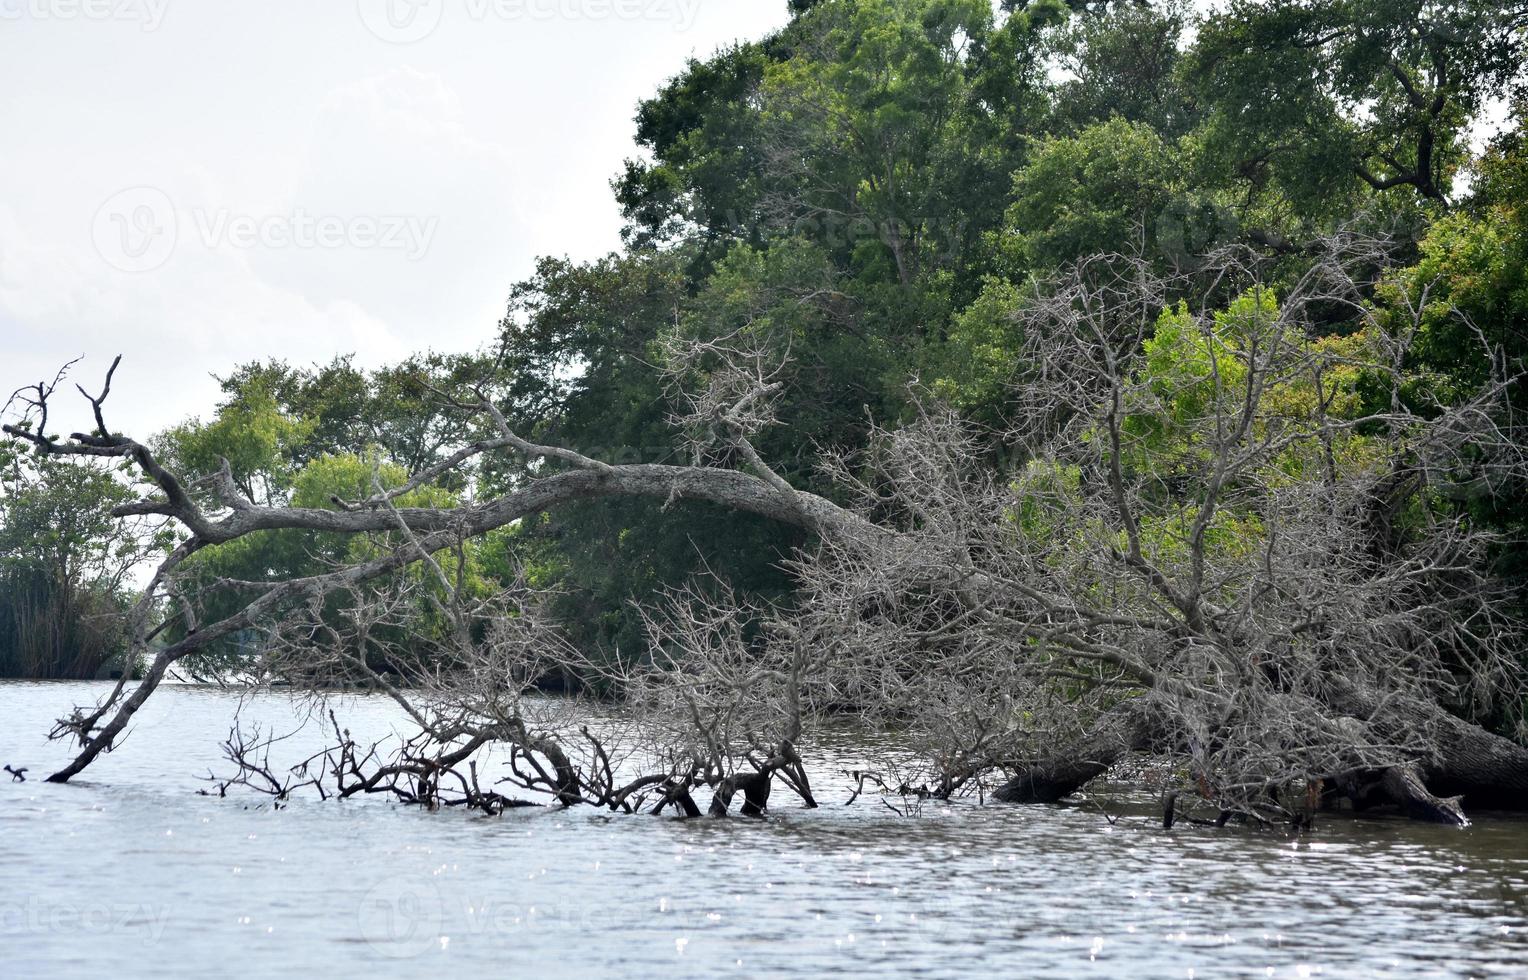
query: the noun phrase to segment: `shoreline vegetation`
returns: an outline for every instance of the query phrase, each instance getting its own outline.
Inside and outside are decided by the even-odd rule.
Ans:
[[[1392,807],[1415,819],[1464,827],[1472,809],[1528,809],[1528,571],[1521,546],[1528,523],[1528,334],[1527,1],[1264,0],[1198,14],[1188,4],[977,0],[791,0],[788,27],[687,63],[636,111],[638,154],[612,182],[625,222],[622,250],[588,263],[546,257],[513,291],[497,334],[480,352],[423,354],[382,369],[266,362],[232,366],[213,413],[158,433],[118,433],[108,423],[116,359],[97,381],[76,378],[76,364],[13,394],[5,409],[0,573],[46,583],[47,604],[0,598],[30,669],[85,669],[115,655],[144,665],[95,703],[75,706],[53,729],[77,754],[47,779],[64,783],[103,759],[166,678],[239,675],[302,692],[361,685],[392,699],[415,727],[389,747],[360,743],[330,711],[330,745],[292,770],[270,768],[271,733],[234,721],[221,791],[362,796],[496,813],[536,796],[620,812],[759,816],[786,798],[817,807],[803,747],[816,727],[841,714],[906,743],[859,779],[881,798],[1054,803],[1143,758],[1164,774],[1162,819],[1308,827],[1320,809]],[[621,724],[594,730],[576,712],[528,709],[548,682],[621,704]],[[94,427],[67,435],[50,423],[62,398],[83,397]],[[1505,95],[1506,122],[1477,151],[1470,139]]]

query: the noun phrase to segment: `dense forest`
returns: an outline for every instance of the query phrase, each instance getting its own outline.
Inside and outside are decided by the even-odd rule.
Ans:
[[[772,775],[811,799],[794,745],[812,714],[849,711],[922,737],[928,792],[949,796],[999,773],[999,796],[1053,800],[1133,748],[1184,759],[1186,786],[1232,813],[1288,811],[1267,789],[1305,781],[1362,801],[1384,795],[1431,819],[1455,819],[1458,792],[1496,806],[1528,783],[1528,771],[1508,749],[1524,722],[1523,423],[1528,275],[1527,4],[1494,0],[1232,0],[1228,3],[939,0],[791,0],[788,27],[691,62],[635,109],[637,155],[611,183],[625,221],[622,250],[589,263],[549,256],[509,291],[505,317],[476,353],[428,352],[386,368],[258,362],[230,368],[216,409],[138,443],[111,433],[89,380],[100,428],[66,445],[47,431],[46,404],[63,377],[14,396],[0,517],[0,676],[80,676],[158,654],[190,677],[266,672],[316,682],[361,675],[389,687],[514,647],[516,683],[620,695],[667,718],[705,692],[717,720],[663,739],[668,767],[642,786],[687,809],[692,785],[764,799]],[[513,712],[468,708],[455,688],[452,739],[506,740],[547,763],[525,782],[576,800],[624,807],[635,791],[596,779]],[[118,694],[72,728],[88,751]],[[145,602],[131,570],[162,559]],[[1060,762],[1035,748],[1070,741],[1083,747]],[[978,709],[963,706],[979,690],[1004,692]]]

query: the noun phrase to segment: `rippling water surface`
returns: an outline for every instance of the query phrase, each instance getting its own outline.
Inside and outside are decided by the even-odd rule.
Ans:
[[[851,807],[843,775],[865,748],[847,736],[813,748],[813,778],[824,807],[801,811],[782,790],[768,820],[685,821],[574,810],[518,810],[499,817],[428,813],[375,800],[297,803],[276,812],[252,796],[198,797],[207,770],[225,771],[217,752],[239,698],[234,693],[168,686],[148,702],[127,741],[76,784],[57,788],[39,780],[63,752],[41,739],[52,717],[106,690],[103,685],[0,683],[0,762],[32,767],[29,782],[0,784],[0,974],[9,976],[358,974],[471,976],[543,974],[810,976],[850,970],[925,976],[1528,976],[1528,824],[1482,815],[1465,831],[1384,819],[1327,819],[1303,837],[1182,826],[1168,833],[1148,816],[1126,816],[1111,825],[1094,805],[1019,808],[969,804],[930,806],[908,819],[865,797]],[[340,718],[359,732],[385,732],[396,712],[382,701],[354,698],[340,704]],[[253,713],[291,728],[295,706],[282,696],[262,696]]]

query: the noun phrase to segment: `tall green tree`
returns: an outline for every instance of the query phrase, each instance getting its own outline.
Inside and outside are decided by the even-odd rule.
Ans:
[[[1206,18],[1190,56],[1192,78],[1210,116],[1204,139],[1225,177],[1235,176],[1253,194],[1274,186],[1301,206],[1319,213],[1353,208],[1359,190],[1407,190],[1428,200],[1445,201],[1466,155],[1463,136],[1487,99],[1524,83],[1523,28],[1528,22],[1528,4],[1517,0],[1234,0],[1226,11]]]

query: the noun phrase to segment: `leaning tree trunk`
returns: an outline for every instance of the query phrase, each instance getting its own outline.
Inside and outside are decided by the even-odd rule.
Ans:
[[[1351,687],[1335,699],[1342,710],[1356,717],[1372,718],[1379,713],[1392,713],[1410,723],[1425,726],[1435,733],[1436,756],[1413,765],[1340,773],[1333,778],[1331,787],[1363,808],[1383,803],[1395,804],[1415,820],[1465,825],[1464,809],[1528,810],[1528,748],[1451,714],[1439,706],[1411,698],[1390,697],[1384,701]],[[1018,770],[992,795],[999,801],[1017,803],[1051,803],[1067,797],[1120,762],[1131,751],[1147,749],[1159,734],[1148,709],[1140,701],[1128,701],[1106,712],[1083,737]]]
[[[1333,696],[1334,706],[1354,717],[1382,721],[1389,717],[1430,732],[1435,751],[1431,758],[1419,760],[1410,773],[1386,774],[1385,785],[1397,802],[1410,812],[1435,805],[1432,801],[1418,798],[1415,789],[1420,786],[1445,807],[1436,819],[1452,823],[1445,798],[1457,797],[1464,808],[1528,810],[1528,748],[1452,714],[1437,704],[1412,697],[1391,695],[1382,699],[1377,693],[1348,684]]]
[[[1080,740],[1055,751],[1046,757],[1017,770],[992,796],[999,801],[1026,804],[1055,802],[1070,795],[1117,764],[1129,751],[1146,747],[1153,738],[1154,729],[1146,706],[1133,699],[1108,710]]]
[[[1435,720],[1440,730],[1439,739],[1441,750],[1438,758],[1421,766],[1421,775],[1428,788],[1439,794],[1461,796],[1465,806],[1476,809],[1528,810],[1528,749],[1515,742],[1451,715],[1432,705],[1418,704],[1417,708],[1426,710]]]
[[[81,730],[82,748],[72,761],[49,777],[51,782],[66,782],[107,751],[176,662],[241,629],[253,626],[282,603],[321,594],[330,587],[366,582],[392,572],[464,538],[479,536],[524,518],[574,501],[615,497],[649,497],[666,501],[700,500],[792,524],[825,536],[886,535],[885,531],[821,496],[775,485],[765,478],[734,470],[648,464],[618,466],[590,463],[588,467],[540,478],[507,495],[458,508],[428,509],[353,508],[338,511],[240,506],[216,523],[207,518],[188,499],[183,505],[155,504],[153,508],[132,506],[134,512],[168,513],[196,531],[196,547],[234,540],[257,530],[300,529],[356,533],[394,529],[399,522],[424,535],[374,560],[326,574],[280,583],[233,615],[205,626],[159,652],[133,694],[121,701],[122,684]],[[167,486],[178,490],[178,483],[166,476]]]

